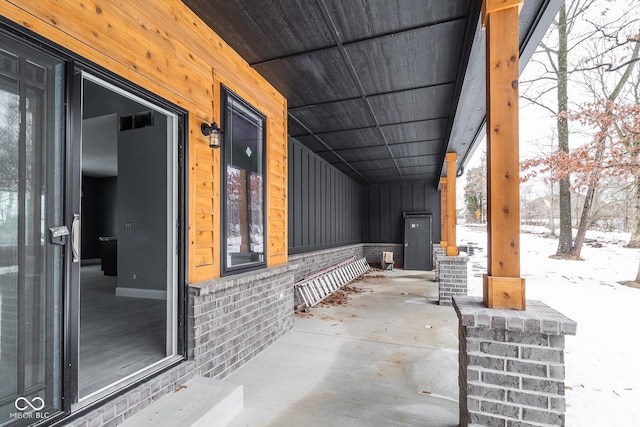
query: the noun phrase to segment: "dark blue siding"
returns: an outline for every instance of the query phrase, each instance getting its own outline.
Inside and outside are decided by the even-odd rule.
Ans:
[[[289,253],[294,254],[357,243],[404,243],[404,226],[403,213],[416,212],[430,212],[433,216],[433,242],[439,242],[441,237],[440,222],[440,194],[433,186],[423,183],[363,186],[357,183],[291,137],[289,143]]]
[[[385,186],[377,185],[364,187],[363,204],[366,213],[365,220],[362,225],[362,242],[367,243],[404,243],[404,226],[403,213],[418,212],[430,212],[433,216],[432,238],[434,242],[439,242],[441,238],[440,221],[440,193],[433,186],[421,183],[416,184],[392,185]]]
[[[361,199],[363,187],[290,137],[289,146],[289,254],[300,253],[361,242],[361,228],[362,204]]]

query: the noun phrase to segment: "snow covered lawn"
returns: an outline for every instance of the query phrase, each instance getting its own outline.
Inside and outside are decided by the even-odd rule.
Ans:
[[[640,426],[640,333],[640,289],[623,286],[617,282],[635,280],[640,256],[640,250],[625,248],[629,235],[617,233],[588,233],[586,237],[596,240],[602,247],[584,246],[582,253],[583,261],[559,260],[548,258],[557,250],[557,238],[544,237],[542,228],[524,227],[521,236],[521,274],[526,280],[527,299],[540,300],[578,323],[577,336],[566,336],[566,378],[567,426]],[[469,226],[459,226],[457,230],[459,245],[471,244],[482,248],[469,258],[469,295],[482,296],[482,274],[486,272],[486,229]]]

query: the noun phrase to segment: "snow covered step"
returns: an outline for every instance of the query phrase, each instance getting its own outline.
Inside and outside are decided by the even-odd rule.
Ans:
[[[218,380],[202,377],[196,377],[172,393],[161,398],[142,411],[136,414],[120,426],[127,427],[222,427],[227,425],[242,411],[244,403],[243,386],[234,385]]]

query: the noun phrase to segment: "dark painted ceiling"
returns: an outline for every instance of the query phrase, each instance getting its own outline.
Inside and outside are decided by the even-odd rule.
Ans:
[[[439,177],[447,170],[443,160],[446,152],[458,152],[462,168],[483,134],[485,113],[484,34],[480,27],[480,0],[182,0],[187,5],[278,90],[288,99],[289,135],[362,184],[398,183],[424,181],[438,185]],[[531,55],[561,4],[561,0],[526,0],[520,16],[521,26],[520,39],[523,62]]]

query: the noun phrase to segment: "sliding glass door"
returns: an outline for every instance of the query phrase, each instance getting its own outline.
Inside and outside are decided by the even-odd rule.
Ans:
[[[112,76],[94,76],[68,58],[57,58],[10,34],[0,31],[0,426],[26,426],[57,419],[119,391],[183,359],[184,333],[178,326],[184,315],[184,278],[184,262],[180,263],[184,233],[184,136],[180,133],[186,114],[163,101],[126,87]]]
[[[63,226],[64,142],[64,67],[61,61],[25,46],[8,37],[1,37],[0,42],[0,405],[0,424],[15,426],[32,424],[54,415],[61,410],[62,370],[62,299],[65,274],[64,253],[69,231]]]
[[[81,108],[75,111],[74,122],[79,130],[78,145],[74,146],[74,156],[80,160],[72,165],[74,210],[79,219],[79,262],[72,266],[74,280],[70,291],[72,323],[78,320],[73,354],[78,405],[83,406],[101,398],[147,375],[152,371],[180,358],[177,339],[178,239],[178,116],[158,105],[91,74],[79,71],[75,84]]]

